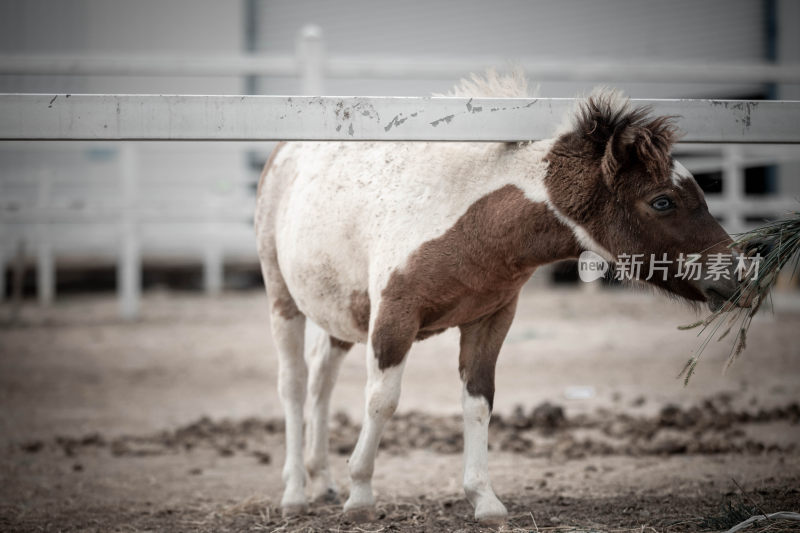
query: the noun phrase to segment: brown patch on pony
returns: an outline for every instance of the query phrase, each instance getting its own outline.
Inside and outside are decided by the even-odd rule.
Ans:
[[[516,296],[505,306],[493,314],[471,323],[461,326],[459,365],[459,372],[469,394],[473,396],[483,396],[487,401],[491,412],[495,388],[495,368],[500,349],[514,317],[517,301]]]
[[[448,328],[440,328],[442,329],[430,330],[419,330],[415,338],[416,341],[420,341],[439,334],[443,333]]]
[[[350,298],[350,303],[349,307],[351,316],[354,324],[360,331],[367,332],[369,327],[370,311],[370,303],[368,291],[352,291]]]
[[[578,255],[580,249],[570,230],[558,221],[545,204],[529,201],[517,186],[507,185],[477,200],[442,236],[426,242],[410,255],[404,268],[395,270],[381,294],[380,310],[370,339],[381,370],[399,364],[414,341],[451,327],[468,323],[493,314],[515,300],[521,287],[538,265]]]
[[[346,351],[350,350],[354,344],[352,342],[344,341],[333,336],[329,336],[331,348],[334,348]]]
[[[284,141],[282,141],[277,143],[270,155],[263,169],[258,182],[257,187],[256,198],[260,197],[262,186],[265,179],[266,175],[272,166],[273,162],[281,148],[283,148],[287,143]]]

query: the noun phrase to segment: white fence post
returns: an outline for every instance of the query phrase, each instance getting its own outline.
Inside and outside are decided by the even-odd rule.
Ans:
[[[307,25],[300,30],[296,47],[296,54],[300,70],[302,94],[318,96],[323,94],[324,49],[322,29],[315,25]]]
[[[208,243],[204,252],[204,264],[203,268],[204,274],[204,289],[207,295],[214,296],[219,295],[222,290],[224,282],[224,265],[223,258],[219,244],[213,241]],[[213,230],[207,233],[210,237],[217,234]],[[211,237],[215,239],[218,237]]]
[[[138,316],[141,291],[141,271],[142,265],[139,232],[136,217],[139,190],[138,178],[139,170],[138,165],[139,161],[138,146],[133,143],[124,143],[121,148],[119,157],[122,201],[120,212],[121,216],[120,225],[121,240],[118,267],[117,282],[119,297],[119,306],[121,317],[125,319],[133,319]]]
[[[744,199],[745,180],[744,173],[743,159],[740,146],[729,145],[724,147],[722,151],[723,159],[723,170],[722,197],[726,205],[725,212],[725,226],[729,234],[737,234],[745,231],[746,225],[742,211],[742,206]]]
[[[297,43],[297,58],[301,71],[301,94],[319,96],[323,94],[324,49],[322,29],[315,25],[307,25],[301,29]],[[308,320],[305,331],[305,353],[308,354],[314,339],[318,338],[321,328],[314,321]]]
[[[37,196],[37,217],[38,221],[37,228],[37,294],[40,305],[45,306],[52,304],[55,293],[55,267],[50,230],[49,212],[51,199],[52,177],[48,172],[42,172],[39,176]]]
[[[221,241],[222,235],[217,221],[219,215],[218,200],[211,191],[206,191],[206,211],[205,232],[206,240],[204,248],[203,266],[204,288],[207,295],[218,295],[222,290],[224,282],[224,260]]]

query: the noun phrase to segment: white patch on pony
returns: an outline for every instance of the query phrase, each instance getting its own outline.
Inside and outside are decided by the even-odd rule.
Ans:
[[[690,171],[684,167],[681,163],[673,159],[673,167],[671,175],[671,181],[675,186],[680,187],[682,181],[694,178],[693,177]]]
[[[488,429],[491,413],[488,402],[484,396],[471,396],[464,385],[462,396],[462,403],[464,427],[464,461],[463,488],[468,499],[475,508],[475,518],[480,521],[497,521],[505,519],[508,511],[496,496],[491,485],[488,469]]]

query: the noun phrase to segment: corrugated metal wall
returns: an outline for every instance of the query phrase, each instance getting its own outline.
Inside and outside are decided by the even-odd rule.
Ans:
[[[511,59],[524,57],[567,58],[645,59],[703,61],[757,61],[765,56],[762,0],[675,0],[667,2],[652,0],[541,0],[536,2],[520,0],[437,0],[421,2],[396,2],[365,0],[302,0],[290,2],[258,0],[258,32],[256,48],[263,51],[289,52],[294,49],[297,32],[305,23],[315,23],[323,29],[325,42],[331,55],[387,54],[408,55],[490,55]],[[429,81],[410,80],[404,81],[330,80],[325,87],[329,94],[417,95],[446,90],[453,80]],[[697,84],[619,84],[634,97],[700,97],[750,95],[762,91],[761,86]],[[591,87],[594,83],[564,83],[546,82],[541,87],[542,96],[567,97]],[[291,83],[285,80],[270,80],[260,85],[264,92],[291,93]]]

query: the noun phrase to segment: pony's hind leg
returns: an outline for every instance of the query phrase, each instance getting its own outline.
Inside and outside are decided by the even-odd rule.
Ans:
[[[284,491],[281,502],[282,513],[287,516],[306,512],[307,502],[305,494],[305,470],[303,462],[303,413],[308,374],[304,354],[304,342],[306,318],[299,310],[288,291],[275,261],[272,269],[262,261],[262,269],[271,306],[271,324],[273,337],[278,354],[278,390],[285,417],[285,436],[286,454],[282,476],[284,483]]]
[[[319,328],[314,328],[316,332],[316,339],[309,353],[310,372],[308,390],[311,410],[309,423],[306,428],[306,443],[307,447],[306,468],[310,480],[312,501],[319,501],[327,503],[335,503],[339,501],[338,492],[329,468],[329,430],[328,426],[331,394],[337,378],[341,362],[353,344],[335,338]]]

